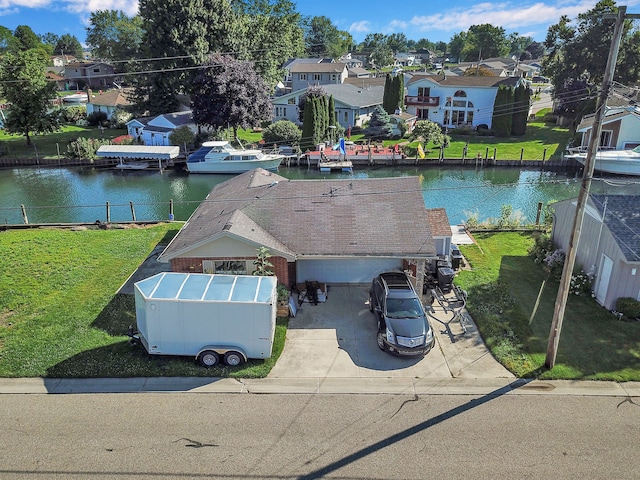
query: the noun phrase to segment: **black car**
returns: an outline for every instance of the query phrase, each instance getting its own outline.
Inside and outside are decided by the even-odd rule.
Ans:
[[[435,343],[435,339],[423,305],[408,277],[403,272],[386,272],[375,277],[372,282],[369,294],[369,309],[376,314],[378,323],[377,342],[378,346],[381,350],[400,355],[423,355],[429,352]]]

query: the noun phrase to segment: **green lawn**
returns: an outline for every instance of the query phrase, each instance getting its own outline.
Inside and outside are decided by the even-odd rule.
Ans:
[[[640,322],[623,322],[602,307],[591,297],[571,295],[568,301],[555,366],[550,371],[544,368],[549,334],[558,287],[558,282],[547,278],[547,273],[526,254],[533,241],[531,235],[520,233],[477,234],[477,245],[459,246],[472,267],[472,271],[461,271],[455,282],[468,292],[468,308],[486,343],[496,358],[507,368],[519,377],[537,377],[543,379],[588,379],[626,381],[640,381]],[[537,297],[544,281],[545,285],[538,308],[534,311]]]
[[[107,138],[112,139],[118,136],[127,134],[126,129],[105,129],[103,133],[96,127],[83,127],[72,125],[65,125],[61,131],[53,133],[30,136],[32,145],[27,145],[25,137],[20,135],[8,135],[4,130],[0,130],[0,142],[5,144],[5,158],[17,159],[30,158],[51,159],[58,159],[58,151],[63,159],[69,143],[80,137],[93,138]]]
[[[286,318],[278,322],[272,357],[265,361],[252,360],[240,367],[202,368],[189,358],[148,356],[142,346],[130,347],[126,334],[129,324],[135,324],[135,303],[133,295],[117,294],[118,289],[158,243],[165,243],[177,233],[180,224],[164,224],[147,228],[73,231],[67,230],[11,230],[0,233],[0,377],[127,377],[150,376],[226,376],[247,378],[265,376],[271,369],[283,348],[286,329]]]

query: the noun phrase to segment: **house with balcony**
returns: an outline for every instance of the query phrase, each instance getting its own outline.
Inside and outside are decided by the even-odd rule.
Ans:
[[[454,128],[465,126],[475,128],[479,125],[485,125],[491,129],[495,98],[498,90],[501,85],[515,88],[527,81],[519,77],[448,76],[444,75],[434,75],[419,72],[413,75],[406,84],[407,93],[405,100],[407,112],[414,115],[419,120],[430,120],[445,127]]]

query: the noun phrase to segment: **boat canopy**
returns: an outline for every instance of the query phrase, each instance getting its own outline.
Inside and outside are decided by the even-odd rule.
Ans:
[[[97,152],[97,156],[107,158],[137,159],[168,160],[178,157],[179,153],[179,146],[155,146],[133,145],[102,145]]]

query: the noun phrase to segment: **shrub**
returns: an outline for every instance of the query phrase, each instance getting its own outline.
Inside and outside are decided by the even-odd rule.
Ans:
[[[640,301],[637,300],[631,297],[622,297],[617,299],[616,304],[616,311],[622,314],[622,319],[627,321],[636,319],[640,318]]]
[[[581,270],[579,273],[572,275],[570,282],[569,290],[570,294],[579,295],[592,294],[592,279],[591,275]]]
[[[111,142],[115,145],[132,145],[134,144],[134,140],[132,136],[128,135],[120,135],[122,136],[115,137]]]
[[[100,146],[105,145],[109,145],[111,142],[107,139],[88,138],[81,137],[76,140],[70,142],[65,153],[65,157],[73,159],[76,158],[87,159],[91,161],[95,160],[97,157],[96,153]]]
[[[266,127],[262,133],[262,137],[266,144],[296,143],[300,142],[302,135],[300,128],[292,122],[287,120],[279,120]]]
[[[86,116],[86,106],[73,106],[62,109],[62,118],[65,123],[75,123],[80,120],[84,120]]]
[[[111,114],[110,124],[112,128],[124,128],[127,122],[133,118],[132,114],[122,109],[117,109]]]
[[[556,249],[545,257],[543,261],[544,265],[544,269],[552,276],[559,279],[561,275],[564,264],[565,258],[565,252],[560,249]]]
[[[96,126],[102,124],[107,121],[107,115],[105,112],[97,111],[98,112],[93,112],[89,115],[87,117],[87,121],[88,125],[92,126]]]
[[[541,263],[554,249],[553,239],[550,235],[546,233],[542,233],[535,236],[534,240],[534,244],[529,251],[529,255],[532,256],[535,263]]]

